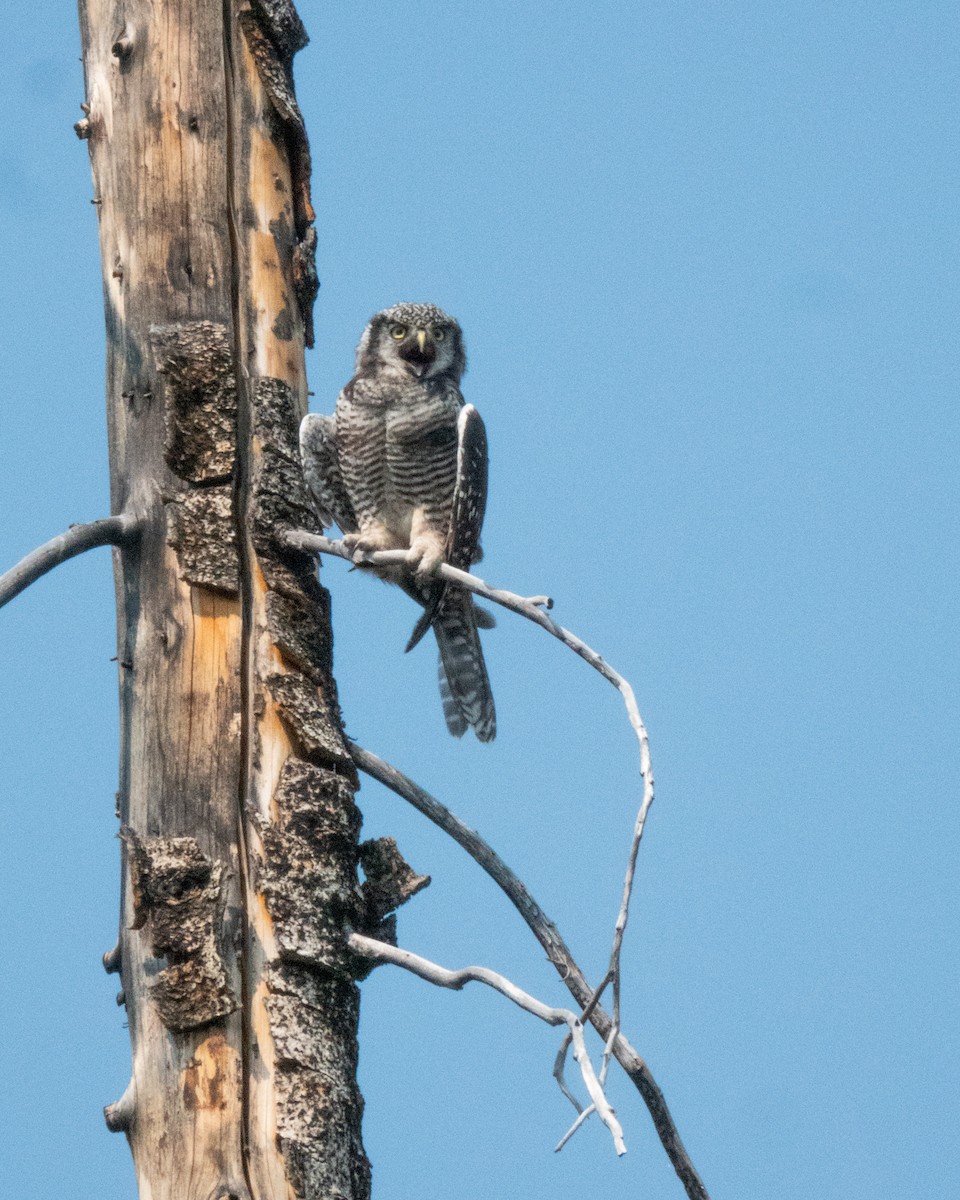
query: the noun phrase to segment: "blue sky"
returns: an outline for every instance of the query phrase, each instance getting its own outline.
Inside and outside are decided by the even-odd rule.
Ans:
[[[556,596],[556,614],[631,679],[650,730],[657,787],[624,954],[625,1029],[652,1066],[714,1200],[932,1196],[958,1191],[958,654],[958,106],[960,10],[948,3],[600,3],[304,4],[313,43],[298,59],[298,89],[313,143],[321,289],[310,375],[316,409],[330,411],[367,316],[398,299],[432,300],[461,319],[471,360],[463,391],[485,416],[493,454],[483,573],[492,583]],[[109,555],[102,550],[61,568],[0,614],[0,812],[1,1166],[21,1199],[121,1200],[135,1193],[127,1149],[99,1114],[127,1082],[128,1039],[97,957],[114,939],[117,905],[115,652]],[[445,735],[429,645],[402,656],[412,616],[407,599],[334,563],[322,571],[333,594],[337,674],[349,733],[443,798],[523,875],[592,975],[602,973],[637,799],[635,747],[614,691],[539,631],[504,615],[485,641],[501,731],[490,748]],[[70,131],[83,95],[73,11],[50,0],[8,15],[0,140],[0,563],[5,565],[68,524],[108,510],[99,263],[87,152]],[[449,994],[383,968],[363,988],[362,1079],[377,1200],[432,1196],[675,1200],[683,1196],[634,1091],[617,1078],[611,1086],[631,1152],[618,1162],[596,1121],[554,1156],[569,1114],[549,1075],[557,1037],[492,994]],[[513,911],[458,848],[370,782],[360,792],[367,836],[390,834],[433,885],[400,914],[400,943],[450,966],[486,963],[553,1004],[566,996]]]

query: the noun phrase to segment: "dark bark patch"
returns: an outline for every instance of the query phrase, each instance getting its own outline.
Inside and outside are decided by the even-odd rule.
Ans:
[[[271,988],[266,1003],[271,1016],[276,1060],[281,1069],[288,1066],[297,1066],[334,1078],[343,1066],[352,1077],[358,1064],[357,1027],[359,1012],[359,992],[354,982],[300,968],[299,975],[295,973],[293,964],[283,964],[283,976],[271,971]],[[339,1037],[333,1037],[335,1013],[341,1013]]]
[[[267,999],[277,1063],[277,1136],[297,1198],[322,1197],[326,1200],[368,1200],[370,1192],[370,1167],[361,1143],[362,1098],[355,1082],[358,1053],[359,990],[352,982],[319,973],[294,964],[284,964],[268,973],[270,994]]]
[[[432,877],[415,873],[399,852],[395,839],[387,837],[366,841],[359,847],[360,859],[366,878],[361,890],[365,900],[367,927],[378,926],[387,915],[402,905],[430,884]]]
[[[255,62],[260,80],[276,112],[284,124],[304,131],[304,124],[294,91],[291,64],[278,50],[253,9],[240,12],[239,19],[248,47]],[[303,132],[304,141],[307,135]]]
[[[274,642],[287,661],[318,684],[324,683],[332,671],[332,642],[329,620],[329,598],[325,590],[317,588],[318,595],[303,599],[270,591],[266,598],[266,613],[268,629]]]
[[[293,834],[263,821],[260,826],[264,858],[259,870],[258,889],[262,893],[272,920],[280,957],[309,964],[335,974],[351,977],[352,969],[345,941],[344,926],[355,924],[362,908],[362,900],[357,882],[355,852],[344,854],[340,848],[328,847],[325,853]]]
[[[279,340],[288,342],[292,340],[294,333],[293,320],[289,308],[285,307],[280,310],[274,321],[272,328],[272,332]]]
[[[253,392],[253,432],[262,442],[284,452],[292,460],[299,460],[298,431],[298,411],[292,390],[288,384],[274,377],[263,377],[256,380]]]
[[[307,494],[299,460],[293,461],[271,448],[264,448],[255,474],[251,504],[252,539],[268,586],[290,594],[312,590],[315,597],[316,562],[312,556],[288,547],[283,541],[283,535],[291,529],[306,529],[310,532],[320,532],[316,511]]]
[[[290,48],[296,39],[295,27],[289,19],[283,20],[283,10],[287,6],[274,0],[256,0],[253,9],[240,13],[239,21],[262,83],[281,125],[291,173],[296,242],[310,249],[309,234],[315,218],[311,197],[311,157],[308,138],[294,90]],[[313,299],[308,288],[300,287],[297,291],[305,332],[306,346],[313,346]]]
[[[359,1094],[348,1096],[330,1087],[322,1077],[303,1071],[277,1075],[277,1139],[287,1165],[294,1194],[304,1200],[321,1197],[325,1200],[366,1200],[370,1193],[370,1165],[364,1153],[360,1135],[363,1106]]]
[[[316,567],[314,557],[292,550],[283,544],[282,535],[290,529],[305,528],[313,532],[320,532],[317,515],[304,481],[298,443],[298,411],[291,388],[281,380],[267,377],[257,380],[253,390],[252,417],[253,434],[261,449],[255,462],[250,501],[250,523],[254,547],[268,587],[290,596],[322,602],[326,594],[316,581]]]
[[[194,838],[186,837],[139,837],[127,827],[121,833],[128,848],[135,929],[144,929],[156,957],[165,961],[151,983],[151,996],[167,1029],[177,1032],[198,1028],[237,1010],[238,1004],[229,983],[217,937],[223,918],[222,867],[205,856]]]
[[[268,676],[264,681],[270,694],[278,706],[281,717],[300,747],[303,757],[322,766],[333,764],[353,764],[344,743],[340,728],[339,715],[332,712],[322,690],[306,677],[296,673],[282,675],[278,673]]]
[[[254,481],[255,494],[254,503],[255,534],[274,538],[289,529],[299,528],[314,532],[320,530],[315,508],[307,494],[300,458],[292,459],[267,446],[262,453]]]
[[[294,248],[292,264],[294,289],[304,325],[304,335],[306,347],[312,348],[314,344],[314,326],[313,313],[315,301],[320,287],[316,264],[317,236],[315,228],[310,227],[305,232],[303,237]]]
[[[233,491],[231,485],[222,485],[190,491],[167,504],[168,540],[179,556],[179,576],[190,584],[206,587],[232,595],[239,594],[240,565],[233,505]]]
[[[289,596],[300,597],[304,594],[305,589],[315,584],[315,591],[322,591],[327,598],[326,603],[329,606],[329,595],[316,579],[316,561],[312,556],[275,547],[271,542],[267,547],[267,551],[276,549],[276,554],[265,552],[262,543],[255,543],[259,556],[259,562],[267,588]]]
[[[194,483],[223,482],[231,477],[235,465],[237,403],[232,350],[226,326],[207,321],[186,323],[152,327],[150,333],[158,373],[164,377],[165,455],[167,466],[180,477]]]
[[[282,57],[289,60],[309,43],[309,37],[292,0],[253,0],[253,9],[262,27]]]
[[[352,769],[349,773],[316,766],[290,757],[284,765],[274,797],[279,825],[306,841],[319,846],[334,841],[343,846],[355,846],[361,825],[361,815],[352,799],[356,784],[356,777]]]

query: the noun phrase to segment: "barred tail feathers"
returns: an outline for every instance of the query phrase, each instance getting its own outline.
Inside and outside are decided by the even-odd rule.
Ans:
[[[444,718],[449,732],[457,738],[461,738],[468,727],[450,687],[442,655],[438,655],[438,681]]]
[[[470,725],[481,742],[493,741],[496,733],[496,716],[492,693],[480,643],[472,602],[467,596],[455,596],[448,593],[434,622],[434,628],[440,654],[439,679],[444,715],[449,731],[459,738]]]

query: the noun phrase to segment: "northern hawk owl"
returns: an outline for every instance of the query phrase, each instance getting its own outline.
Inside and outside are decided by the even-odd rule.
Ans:
[[[443,584],[432,575],[440,561],[465,570],[480,558],[480,532],[486,500],[487,452],[485,429],[477,411],[465,403],[458,384],[467,365],[459,323],[434,305],[401,303],[376,314],[369,322],[357,348],[355,374],[339,395],[334,416],[308,414],[301,425],[300,440],[305,476],[323,525],[338,524],[349,547],[368,550],[410,549],[414,573],[379,570],[380,576],[399,584],[425,608],[408,645],[409,650],[432,624],[439,647],[439,679],[445,719],[450,732],[460,737],[470,725],[481,742],[492,741],[496,731],[495,710],[477,628],[493,624],[491,616],[475,606],[469,593]]]

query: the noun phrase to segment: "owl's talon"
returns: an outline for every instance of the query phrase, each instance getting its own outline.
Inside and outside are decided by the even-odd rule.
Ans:
[[[366,554],[391,549],[395,544],[385,528],[374,526],[368,526],[365,530],[345,534],[343,540],[346,547],[352,554]]]
[[[442,556],[428,555],[424,555],[419,561],[414,563],[414,572],[418,579],[424,580],[428,580],[436,576],[443,561]]]
[[[435,577],[444,560],[444,547],[438,537],[426,534],[422,534],[412,540],[408,558],[411,568],[418,580],[428,580]]]
[[[356,533],[343,535],[343,543],[345,547],[354,558],[365,553],[367,548],[363,545],[360,535]]]

